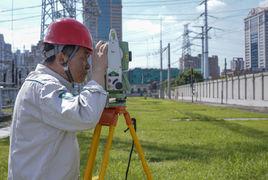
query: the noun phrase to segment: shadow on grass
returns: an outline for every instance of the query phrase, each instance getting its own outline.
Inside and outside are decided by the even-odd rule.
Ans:
[[[248,142],[238,143],[233,143],[227,144],[221,148],[214,148],[213,144],[201,145],[192,145],[184,144],[173,146],[166,144],[157,144],[154,142],[140,141],[143,149],[146,154],[146,159],[152,162],[160,162],[169,160],[174,161],[181,160],[198,161],[202,163],[207,163],[213,159],[217,158],[225,160],[234,157],[238,153],[250,155],[251,154],[255,156],[259,153],[268,152],[268,144],[262,143],[252,143]],[[112,149],[119,149],[125,151],[128,155],[131,145],[131,141],[125,141],[119,138],[113,138]],[[99,153],[103,154],[103,148],[106,141],[105,136],[100,139]],[[88,144],[84,145],[84,144],[80,144],[81,148],[86,148],[86,150],[81,153],[81,157],[87,158],[88,148]],[[79,138],[81,143],[85,140],[88,142],[92,141],[87,135],[80,134]]]
[[[156,147],[152,145],[143,145],[144,150],[149,154],[148,159],[153,162],[158,162],[170,160],[174,161],[179,160],[191,160],[198,161],[202,163],[207,163],[212,160],[216,158],[225,160],[233,157],[238,153],[250,155],[249,154],[255,155],[254,156],[259,153],[267,152],[268,148],[268,146],[264,144],[252,143],[231,143],[220,149],[213,148],[213,145],[179,145],[175,147],[171,147],[167,148],[163,145],[163,147]]]
[[[192,120],[194,120],[205,121],[218,127],[226,129],[233,132],[250,138],[254,138],[261,141],[265,143],[268,143],[268,133],[267,133],[263,131],[256,130],[256,129],[244,126],[230,121],[226,121],[212,117],[195,113],[183,113]]]
[[[257,141],[243,142],[228,142],[221,145],[217,144],[207,144],[203,145],[191,144],[183,144],[173,145],[162,143],[148,141],[144,141],[140,139],[141,144],[145,154],[145,158],[150,162],[181,161],[179,160],[190,161],[194,161],[207,164],[216,159],[227,160],[234,163],[239,158],[243,159],[241,163],[245,162],[249,158],[253,160],[268,152],[268,133],[250,127],[244,126],[234,122],[226,121],[212,117],[195,113],[184,112],[185,119],[188,119],[192,121],[201,121],[212,125],[232,132],[249,138],[252,138]],[[86,164],[87,155],[92,136],[93,135],[89,133],[85,134],[84,133],[79,135],[81,149],[84,149],[81,153],[81,164]],[[119,149],[125,152],[126,155],[128,155],[131,145],[131,140],[125,140],[122,138],[117,138],[113,137],[112,149]],[[106,137],[104,135],[100,140],[100,144],[98,154],[100,153],[102,157],[104,145],[106,141]],[[266,171],[265,170],[259,174],[265,175]]]

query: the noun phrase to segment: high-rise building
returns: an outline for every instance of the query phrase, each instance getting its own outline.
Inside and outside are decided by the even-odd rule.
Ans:
[[[246,17],[244,21],[245,25],[245,69],[250,69],[253,71],[268,68],[268,7],[259,7],[251,10],[247,17]]]
[[[11,61],[12,59],[12,57],[11,44],[5,43],[4,37],[3,34],[0,34],[0,61]]]
[[[214,55],[210,57],[209,56],[208,62],[209,74],[209,78],[212,79],[218,79],[219,77],[219,71],[218,67],[219,69],[218,62],[218,56]]]
[[[119,41],[123,40],[122,39],[122,1],[120,0],[99,0],[99,5],[101,13],[98,20],[98,38],[101,40],[108,40],[109,38],[109,32],[111,28],[114,28],[116,30]]]
[[[240,71],[244,69],[244,62],[243,58],[239,57],[234,57],[232,61],[231,62],[231,70],[234,71]]]
[[[192,68],[196,70],[201,72],[201,54],[199,54],[196,56],[192,56],[187,54],[187,55],[184,56],[184,58],[180,58],[180,62],[184,62],[180,64],[180,70],[183,71]],[[209,78],[213,79],[217,79],[218,78],[220,73],[219,74],[218,60],[218,56],[214,55],[210,57],[209,56],[208,62],[209,74]]]
[[[201,71],[201,54],[200,54],[197,56],[192,56],[188,54],[184,55],[184,56],[180,58],[180,70],[183,71],[191,68]]]
[[[94,42],[96,42],[100,40],[105,40],[106,42],[109,38],[109,33],[111,28],[113,28],[116,30],[119,41],[123,40],[122,39],[122,1],[120,0],[99,0],[98,2],[95,0],[85,0],[83,1],[84,11],[84,23],[90,30],[94,40]]]
[[[94,41],[96,43],[98,39],[98,21],[98,17],[100,14],[99,4],[98,4],[97,0],[83,0],[83,22],[90,31]]]
[[[0,34],[0,82],[9,83],[11,83],[12,75],[12,57],[11,44],[5,43],[4,37],[3,34]]]

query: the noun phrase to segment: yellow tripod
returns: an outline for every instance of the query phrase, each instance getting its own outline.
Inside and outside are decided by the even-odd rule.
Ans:
[[[109,132],[104,152],[100,170],[99,175],[99,176],[93,178],[94,179],[104,180],[105,174],[108,164],[109,157],[109,153],[112,143],[113,135],[115,127],[117,123],[118,117],[120,114],[124,114],[125,121],[129,129],[137,151],[139,156],[142,163],[143,169],[145,173],[148,180],[152,180],[152,176],[147,163],[146,162],[143,151],[138,139],[129,114],[127,110],[126,111],[126,107],[123,106],[121,107],[105,108],[101,117],[100,121],[95,128],[88,158],[86,168],[84,174],[84,180],[92,180],[92,177],[93,168],[99,143],[101,131],[102,126],[109,126]]]

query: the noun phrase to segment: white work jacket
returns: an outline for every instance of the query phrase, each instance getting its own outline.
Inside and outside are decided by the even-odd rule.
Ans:
[[[8,177],[9,180],[75,180],[79,178],[79,167],[80,161],[79,152],[79,148],[75,132],[87,129],[94,128],[99,120],[106,103],[107,95],[106,91],[98,84],[94,81],[91,81],[86,84],[79,95],[72,95],[72,84],[56,73],[44,65],[38,64],[35,70],[30,73],[26,79],[19,92],[15,103],[12,123],[11,127],[10,146]]]

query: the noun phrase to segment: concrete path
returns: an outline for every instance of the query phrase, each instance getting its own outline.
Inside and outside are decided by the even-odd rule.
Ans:
[[[8,137],[9,137],[10,133],[10,127],[4,127],[6,128],[1,128],[0,131],[0,139],[2,139]]]
[[[257,112],[267,114],[268,112],[268,107],[262,107],[246,106],[239,105],[229,104],[221,104],[219,103],[205,102],[196,101],[193,103],[198,104],[203,104],[212,106],[221,107],[226,107],[235,108],[248,111],[253,112]],[[186,102],[191,102],[191,100],[186,100],[180,101],[182,100],[177,100],[175,101]]]
[[[257,120],[268,121],[268,118],[225,118],[222,120],[227,121],[238,121],[236,120],[241,121],[256,121]],[[192,121],[192,119],[172,119],[170,120],[175,122],[178,121]],[[202,121],[201,119],[200,121]]]
[[[227,121],[238,120],[246,120],[244,121],[251,120],[268,120],[268,118],[225,118],[223,119]]]

